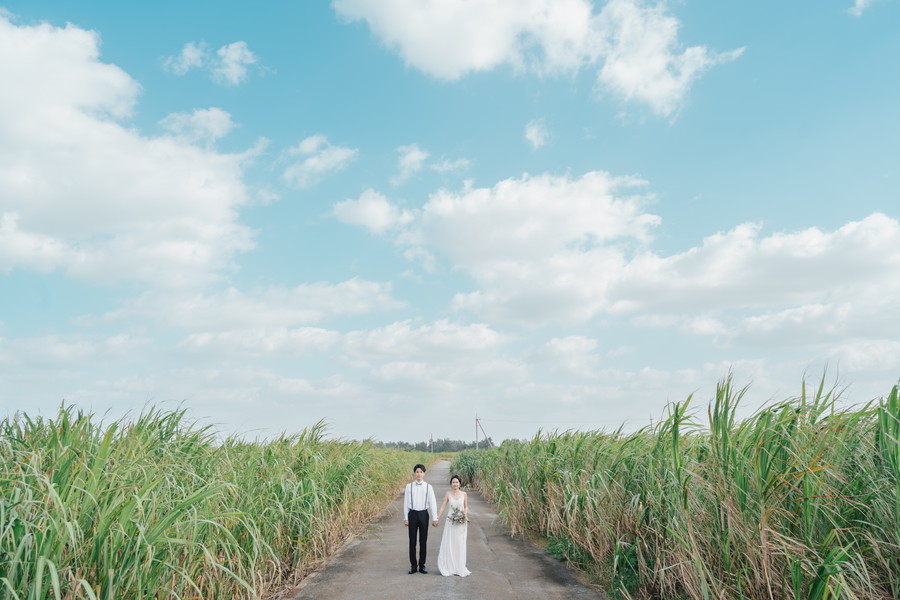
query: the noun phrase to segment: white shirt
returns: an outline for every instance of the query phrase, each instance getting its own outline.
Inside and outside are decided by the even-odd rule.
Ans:
[[[428,510],[433,522],[436,518],[436,513],[437,509],[433,486],[424,481],[420,483],[415,481],[408,484],[405,489],[403,509],[402,513],[403,520],[407,520],[409,510]]]

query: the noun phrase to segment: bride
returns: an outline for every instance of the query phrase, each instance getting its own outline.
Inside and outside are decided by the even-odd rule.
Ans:
[[[442,515],[445,508],[449,505],[447,520],[444,526],[438,558],[438,569],[443,576],[458,575],[464,577],[471,573],[466,567],[466,550],[468,502],[467,494],[460,489],[462,479],[457,475],[453,475],[450,480],[451,490],[446,493],[442,504],[438,512],[437,520]]]

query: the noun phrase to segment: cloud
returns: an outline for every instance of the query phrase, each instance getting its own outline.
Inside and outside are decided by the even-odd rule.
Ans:
[[[331,432],[359,439],[375,435],[385,440],[408,439],[408,421],[383,417],[401,411],[421,423],[440,415],[443,431],[466,431],[475,411],[494,440],[532,435],[535,428],[616,428],[625,421],[628,431],[660,419],[665,401],[695,396],[694,409],[702,414],[704,403],[714,392],[715,382],[730,370],[738,374],[738,383],[754,382],[741,410],[744,415],[769,398],[784,398],[799,391],[799,374],[808,369],[814,381],[819,367],[808,362],[748,360],[707,362],[686,368],[629,368],[608,363],[617,350],[603,351],[601,340],[575,334],[519,346],[521,340],[484,323],[406,320],[343,333],[318,327],[273,325],[267,314],[241,311],[242,321],[218,323],[224,328],[190,333],[174,348],[130,336],[41,336],[23,339],[0,339],[0,398],[21,397],[23,392],[36,399],[29,411],[53,413],[60,397],[96,413],[120,414],[137,399],[151,399],[157,406],[177,403],[188,397],[191,416],[213,417],[224,432],[239,431],[266,435],[326,419]],[[897,342],[887,338],[869,347],[866,340],[848,343],[826,355],[844,368],[857,367],[866,372],[896,373]],[[856,399],[867,400],[889,388],[872,386],[856,391]]]
[[[258,57],[252,52],[244,41],[238,41],[221,47],[213,54],[205,43],[197,43],[192,41],[185,44],[179,55],[165,58],[163,64],[165,69],[181,77],[194,69],[202,69],[207,71],[214,82],[224,85],[234,86],[246,81],[249,76],[248,67],[258,63]]]
[[[719,320],[707,314],[699,314],[686,319],[682,325],[681,330],[685,333],[696,335],[703,335],[712,336],[721,335],[727,333],[726,326]]]
[[[432,268],[434,255],[444,256],[456,268],[465,269],[482,288],[475,292],[459,294],[453,299],[456,310],[470,310],[490,318],[526,322],[553,320],[580,322],[590,318],[606,305],[606,294],[627,261],[620,246],[647,243],[659,217],[642,212],[648,198],[637,195],[618,196],[645,183],[633,177],[616,178],[602,172],[590,172],[579,178],[524,175],[520,178],[501,181],[492,188],[465,187],[460,193],[440,189],[420,208],[406,213],[373,192],[363,200],[343,202],[340,212],[357,215],[353,220],[346,214],[343,219],[381,232],[396,226],[397,242],[406,248],[405,255]],[[375,214],[381,218],[362,218],[362,214]]]
[[[894,373],[900,372],[900,342],[895,338],[888,339],[875,337],[867,339],[857,339],[832,347],[828,354],[831,360],[845,370],[857,373],[873,372]]]
[[[241,40],[222,47],[217,51],[218,63],[212,70],[214,79],[228,85],[236,85],[246,80],[248,75],[247,66],[257,63],[257,58],[249,49],[246,43]]]
[[[425,272],[430,273],[435,273],[437,266],[437,258],[433,253],[421,247],[413,247],[404,249],[403,256],[409,261],[418,263]],[[404,275],[411,276],[412,272],[408,272]]]
[[[460,398],[482,397],[486,389],[497,390],[499,382],[517,382],[527,379],[527,371],[524,365],[515,361],[491,357],[482,361],[473,360],[460,364],[450,362],[415,360],[390,362],[376,366],[371,371],[369,386],[387,395],[402,399],[399,405],[401,409],[407,404],[419,402],[424,398],[428,401],[424,414],[433,414],[434,409],[443,412],[459,410]]]
[[[537,351],[534,362],[534,367],[539,370],[547,370],[553,373],[561,373],[583,378],[594,378],[599,372],[602,362],[602,358],[596,351],[599,345],[596,339],[580,335],[573,335],[564,337],[556,337],[549,340]]]
[[[623,272],[617,288],[610,296],[612,311],[621,314],[656,312],[674,313],[703,311],[725,307],[753,308],[784,304],[803,304],[847,293],[855,295],[854,289],[876,282],[888,289],[900,262],[900,252],[896,249],[900,240],[900,223],[885,215],[876,213],[860,221],[851,222],[831,233],[812,228],[790,233],[776,233],[766,237],[760,236],[761,226],[754,224],[742,224],[730,231],[708,236],[700,246],[666,257],[648,253],[635,257]],[[840,280],[835,280],[834,273],[840,273]]]
[[[404,225],[412,220],[411,212],[399,208],[391,204],[386,197],[370,189],[366,189],[357,200],[350,199],[336,204],[333,209],[334,216],[340,221],[348,224],[362,226],[375,234],[380,234],[392,228]]]
[[[398,185],[406,181],[416,173],[420,171],[429,156],[428,152],[419,148],[416,144],[412,144],[398,147],[397,150],[400,155],[398,162],[399,173],[391,179],[392,185]]]
[[[185,75],[193,69],[203,67],[208,59],[208,51],[205,45],[192,42],[187,42],[179,55],[167,57],[164,61],[164,67],[175,74],[180,76]]]
[[[453,323],[447,320],[440,320],[427,324],[416,326],[409,320],[370,330],[352,332],[347,335],[347,345],[348,353],[360,360],[370,361],[379,360],[441,360],[456,361],[476,355],[483,357],[498,352],[510,339],[485,324],[463,324]]]
[[[15,369],[32,369],[40,371],[49,371],[55,374],[72,373],[91,368],[98,363],[121,363],[137,357],[148,344],[149,340],[123,334],[109,336],[87,335],[70,335],[53,334],[19,339],[0,339],[0,366],[11,371]]]
[[[403,211],[375,192],[368,196],[374,216],[343,219],[382,233],[391,232],[409,260],[422,263],[426,271],[433,271],[439,261],[470,275],[477,289],[456,294],[451,302],[454,310],[471,312],[490,322],[541,326],[551,323],[578,324],[599,318],[627,318],[636,326],[673,328],[690,335],[711,337],[721,345],[811,346],[836,343],[855,333],[878,339],[888,333],[900,337],[900,322],[891,317],[900,310],[900,222],[879,212],[830,231],[814,228],[763,235],[760,224],[744,223],[729,231],[710,235],[695,247],[668,256],[652,251],[652,235],[661,219],[645,211],[650,195],[636,194],[646,183],[633,177],[617,177],[601,172],[590,172],[580,177],[543,175],[504,180],[489,188],[436,191],[420,208]],[[346,204],[347,208],[362,206],[363,201]]]
[[[71,25],[59,29],[46,24],[18,27],[0,16],[0,76],[5,88],[0,104],[0,272],[15,269],[64,272],[72,277],[93,282],[136,281],[164,287],[201,285],[221,276],[221,272],[231,267],[234,255],[253,248],[251,231],[237,222],[237,208],[248,201],[248,192],[242,180],[245,156],[214,153],[173,137],[146,137],[117,121],[131,115],[140,86],[119,68],[99,61],[99,36]]]
[[[159,122],[163,128],[192,142],[202,142],[211,143],[227,135],[234,126],[229,113],[221,109],[213,107],[208,109],[197,109],[190,113],[171,113]]]
[[[456,160],[444,159],[430,165],[430,168],[435,171],[441,173],[445,173],[467,169],[471,165],[471,161],[465,158],[455,159]]]
[[[660,221],[656,216],[644,213],[642,209],[648,199],[640,196],[619,197],[619,193],[642,186],[643,182],[634,178],[615,178],[603,172],[590,172],[579,178],[525,175],[520,178],[501,181],[492,188],[467,188],[460,192],[440,191],[431,196],[400,241],[411,246],[432,249],[449,260],[454,267],[467,270],[480,287],[480,291],[457,294],[453,305],[460,310],[470,310],[490,318],[527,322],[554,320],[577,322],[589,318],[604,306],[606,292],[625,261],[618,244],[643,244],[650,240],[650,230]]]
[[[400,54],[407,64],[441,79],[456,80],[472,72],[487,71],[506,65],[520,72],[531,71],[540,75],[571,74],[585,68],[598,68],[597,79],[602,89],[624,100],[642,103],[661,116],[670,116],[682,103],[691,85],[705,69],[736,59],[743,49],[718,54],[704,46],[682,47],[677,36],[680,22],[668,13],[665,3],[650,5],[640,0],[609,0],[596,15],[590,0],[490,0],[479,2],[452,0],[422,2],[415,0],[335,0],[332,4],[339,15],[349,21],[363,20],[383,43]]]
[[[291,287],[274,286],[246,291],[231,287],[216,293],[198,294],[147,292],[120,309],[104,316],[103,322],[127,321],[132,319],[151,320],[193,332],[214,332],[286,329],[325,321],[339,316],[356,315],[401,308],[406,305],[393,297],[391,284],[352,279],[335,284],[322,282],[303,284]]]
[[[423,323],[405,320],[370,329],[353,330],[345,333],[312,327],[240,327],[213,332],[191,334],[179,344],[179,349],[197,358],[205,357],[246,365],[248,361],[263,357],[312,355],[319,359],[325,356],[346,366],[342,375],[328,378],[345,382],[361,381],[354,391],[356,397],[373,399],[384,405],[386,398],[406,402],[408,398],[426,395],[436,404],[457,401],[460,393],[473,393],[482,385],[496,386],[498,381],[521,382],[528,376],[521,363],[503,355],[512,338],[484,324],[467,324],[441,320]],[[324,383],[301,379],[296,369],[292,369],[293,383],[281,381],[287,386],[298,385],[292,392],[310,400],[314,389]],[[280,380],[284,377],[273,372],[263,380]],[[269,385],[258,379],[240,385]]]
[[[762,237],[760,225],[743,224],[730,231],[709,236],[699,246],[667,256],[650,251],[649,229],[658,225],[658,218],[643,212],[643,199],[616,196],[633,183],[594,173],[578,179],[543,177],[504,181],[491,189],[470,189],[458,194],[443,191],[432,196],[399,240],[449,260],[452,268],[466,269],[480,289],[455,296],[453,306],[491,320],[520,323],[583,322],[599,317],[631,317],[635,326],[677,328],[684,333],[714,337],[721,344],[780,346],[832,344],[855,334],[877,339],[886,334],[900,336],[900,323],[892,318],[900,308],[900,222],[877,213],[829,232],[814,228]]]
[[[43,272],[50,272],[67,261],[67,255],[70,249],[63,241],[52,236],[19,230],[19,215],[15,213],[5,213],[0,216],[0,271],[8,271],[14,267]]]
[[[443,320],[422,324],[407,320],[369,330],[349,332],[346,336],[344,347],[347,361],[358,369],[368,369],[370,374],[370,386],[381,393],[396,394],[414,398],[426,396],[435,404],[457,403],[461,397],[480,393],[481,386],[495,387],[499,382],[519,382],[527,378],[527,371],[519,361],[504,356],[504,349],[512,339],[482,323],[462,324]]]
[[[544,146],[547,142],[549,134],[543,119],[536,119],[531,121],[526,125],[524,137],[529,143],[533,149],[538,149]]]
[[[261,328],[211,332],[193,333],[179,343],[179,348],[195,353],[216,354],[230,356],[269,356],[300,355],[324,351],[335,345],[340,338],[340,333],[319,328],[302,327],[298,328],[287,328],[267,329]]]
[[[744,48],[724,53],[716,53],[703,46],[692,46],[679,53],[677,35],[680,22],[666,13],[664,5],[648,6],[632,0],[610,0],[598,16],[598,27],[604,34],[606,45],[603,64],[598,74],[598,81],[603,88],[628,101],[637,100],[651,107],[658,115],[669,116],[675,112],[687,94],[691,85],[703,71],[713,66],[733,61],[742,54]]]
[[[398,162],[398,174],[391,178],[391,185],[397,186],[405,182],[426,167],[426,162],[430,155],[430,151],[420,148],[416,143],[398,147],[397,150],[400,155]],[[452,160],[444,158],[439,161],[427,164],[427,168],[438,173],[448,173],[466,169],[471,165],[471,161],[465,158]]]
[[[878,267],[878,272],[857,280],[851,285],[835,285],[828,289],[821,289],[809,298],[790,304],[787,308],[767,307],[753,314],[730,316],[730,326],[717,333],[721,342],[730,345],[766,347],[772,346],[791,347],[839,347],[848,340],[860,338],[876,341],[888,336],[892,339],[900,338],[900,323],[892,316],[900,310],[900,285],[894,283],[896,267],[885,263]]]
[[[521,69],[530,63],[533,68],[552,70],[577,68],[583,60],[583,48],[590,35],[591,4],[584,0],[529,0],[522,2],[491,0],[475,3],[458,0],[419,2],[412,0],[337,0],[332,4],[339,15],[351,21],[365,20],[374,33],[388,46],[398,51],[408,64],[442,79],[455,80],[471,72],[490,70],[505,63]]]
[[[607,241],[630,239],[649,240],[649,231],[660,220],[641,211],[648,198],[638,196],[616,197],[615,193],[646,185],[643,181],[630,177],[614,177],[604,172],[594,171],[577,178],[544,174],[504,180],[489,188],[466,188],[459,192],[441,190],[431,195],[421,211],[410,241],[434,246],[448,255],[460,266],[480,272],[489,263],[515,261],[523,258],[538,260],[553,253],[587,250]]]
[[[289,185],[296,188],[306,188],[315,184],[328,174],[342,170],[357,156],[359,150],[338,146],[332,146],[324,135],[318,134],[303,139],[297,146],[289,149],[287,153],[288,157],[301,156],[307,156],[302,161],[293,163],[285,169],[281,178]]]
[[[848,9],[848,12],[852,15],[857,17],[861,17],[863,12],[870,6],[873,4],[875,0],[854,0],[854,6]]]

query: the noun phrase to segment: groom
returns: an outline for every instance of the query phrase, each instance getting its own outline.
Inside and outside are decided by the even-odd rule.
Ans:
[[[404,525],[408,527],[409,535],[409,551],[410,567],[409,574],[413,574],[417,571],[426,575],[426,546],[427,542],[429,513],[431,514],[432,526],[437,527],[438,523],[436,515],[437,511],[433,487],[424,480],[426,470],[423,464],[416,464],[413,469],[415,480],[407,485],[405,489],[403,509]],[[416,560],[416,539],[418,533],[419,553],[418,564]]]

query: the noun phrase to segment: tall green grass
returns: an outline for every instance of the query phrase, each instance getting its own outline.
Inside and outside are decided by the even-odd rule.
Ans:
[[[328,441],[321,423],[293,435],[267,441],[248,442],[234,437],[221,441],[210,428],[187,421],[183,410],[165,412],[151,409],[134,420],[106,424],[71,407],[62,407],[53,420],[20,415],[0,421],[0,598],[22,600],[83,598],[92,600],[260,598],[279,585],[301,578],[391,499],[415,462],[423,461],[426,455],[374,448],[370,442]]]
[[[593,573],[619,597],[715,599],[900,599],[900,400],[895,386],[887,397],[853,409],[838,409],[834,392],[803,387],[800,397],[768,406],[743,422],[736,419],[737,405],[747,389],[735,390],[730,378],[721,382],[702,422],[689,410],[690,400],[670,405],[666,420],[635,433],[571,432],[539,434],[530,442],[506,442],[498,449],[462,452],[451,468],[473,480],[486,496],[497,503],[502,517],[514,532],[533,532],[552,539],[555,553],[567,547],[570,558]]]

